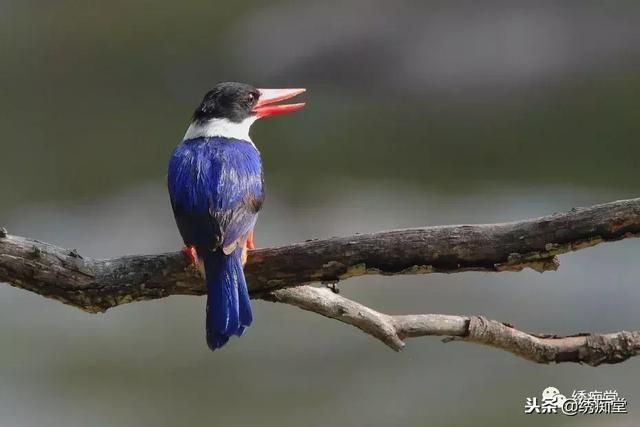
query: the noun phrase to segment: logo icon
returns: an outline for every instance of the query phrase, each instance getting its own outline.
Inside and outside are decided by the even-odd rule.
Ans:
[[[554,414],[561,413],[568,416],[574,416],[580,414],[590,415],[605,414],[627,414],[627,403],[626,399],[620,396],[616,390],[597,391],[573,390],[572,394],[568,397],[562,394],[557,387],[550,386],[543,390],[541,401],[536,397],[527,397],[525,403],[524,414]]]

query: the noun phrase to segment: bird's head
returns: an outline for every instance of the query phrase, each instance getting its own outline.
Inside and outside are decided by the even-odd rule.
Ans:
[[[193,120],[184,139],[191,139],[199,137],[212,137],[217,136],[240,139],[250,140],[248,134],[251,125],[259,118],[283,114],[289,112],[295,111],[305,106],[305,103],[281,104],[279,102],[293,97],[305,91],[305,89],[259,89],[247,84],[232,82],[218,83],[213,89],[206,93],[203,100],[193,114]]]

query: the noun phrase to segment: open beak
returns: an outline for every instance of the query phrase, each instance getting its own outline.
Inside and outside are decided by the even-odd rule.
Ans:
[[[307,89],[300,88],[295,89],[259,89],[260,95],[256,104],[252,111],[255,113],[258,118],[282,114],[298,110],[305,106],[305,103],[285,104],[274,104],[276,103],[291,98],[304,92]]]

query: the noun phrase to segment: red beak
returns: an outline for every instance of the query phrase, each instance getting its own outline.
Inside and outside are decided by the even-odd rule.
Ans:
[[[304,92],[307,89],[300,88],[295,89],[259,89],[260,95],[256,104],[252,111],[255,112],[258,118],[277,115],[298,110],[305,106],[305,103],[287,104],[281,104],[273,105],[274,103],[288,99]]]

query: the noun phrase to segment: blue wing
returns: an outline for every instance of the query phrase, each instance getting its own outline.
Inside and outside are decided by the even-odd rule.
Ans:
[[[243,243],[249,231],[254,227],[264,198],[262,170],[260,156],[254,145],[246,141],[224,138],[198,138],[182,142],[175,150],[169,163],[168,184],[171,201],[177,224],[185,244],[195,246],[197,250],[214,250],[221,247],[226,254],[232,253],[238,243]]]

